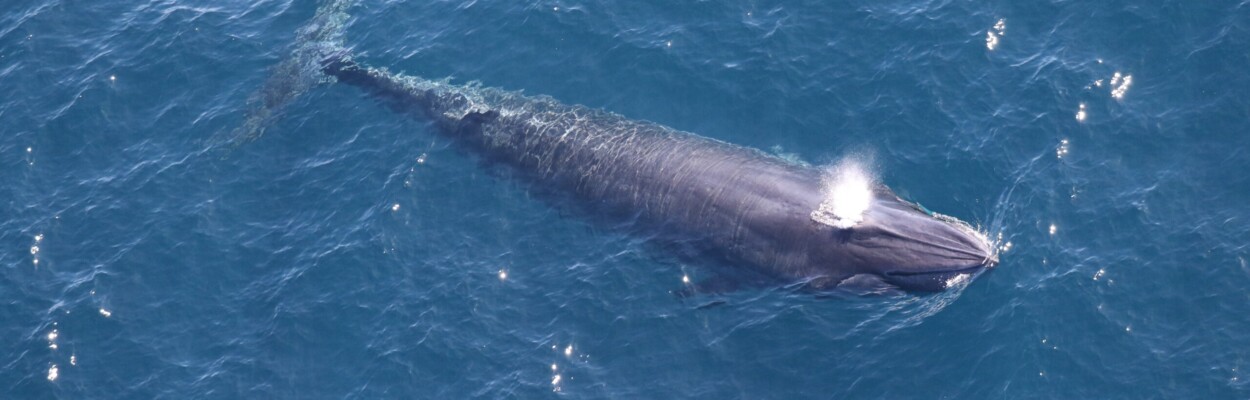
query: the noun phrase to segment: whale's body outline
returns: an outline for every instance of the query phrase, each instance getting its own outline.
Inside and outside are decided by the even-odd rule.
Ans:
[[[260,108],[249,115],[240,138],[255,138],[279,108],[316,83],[335,81],[357,87],[388,104],[394,110],[427,118],[445,135],[472,152],[512,168],[534,184],[567,193],[595,208],[633,215],[646,224],[673,235],[681,235],[724,260],[749,266],[777,278],[803,282],[806,288],[825,289],[849,284],[884,283],[913,291],[939,291],[997,265],[997,252],[986,236],[959,220],[934,213],[898,197],[887,187],[878,183],[871,188],[873,198],[861,221],[848,228],[832,226],[813,214],[828,204],[822,170],[786,161],[770,154],[597,109],[561,103],[547,96],[530,96],[475,84],[456,85],[363,66],[343,45],[341,32],[351,0],[335,0],[322,7],[312,23],[300,33],[300,44],[259,95]]]

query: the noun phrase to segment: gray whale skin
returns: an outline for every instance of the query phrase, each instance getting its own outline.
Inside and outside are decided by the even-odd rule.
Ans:
[[[859,223],[844,229],[820,222],[813,216],[826,200],[822,170],[787,162],[763,152],[586,107],[564,105],[548,97],[423,79],[364,66],[339,52],[320,59],[321,72],[381,99],[395,110],[428,118],[448,137],[493,162],[509,166],[532,183],[561,192],[597,208],[630,213],[640,221],[689,238],[724,259],[815,290],[885,284],[909,291],[936,292],[966,281],[998,263],[994,245],[964,222],[928,211],[897,196],[883,184],[872,185],[872,200]]]

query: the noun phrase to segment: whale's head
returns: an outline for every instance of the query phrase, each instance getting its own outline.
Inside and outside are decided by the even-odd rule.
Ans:
[[[844,268],[856,274],[867,274],[887,283],[909,291],[936,292],[964,283],[998,263],[998,256],[995,247],[987,237],[967,224],[954,218],[931,212],[916,204],[905,201],[882,185],[873,191],[873,197],[859,221],[849,227],[830,226],[835,241],[828,247]]]

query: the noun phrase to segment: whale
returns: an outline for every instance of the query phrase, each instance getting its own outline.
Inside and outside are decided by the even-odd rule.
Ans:
[[[886,185],[874,181],[858,185],[853,196],[836,196],[829,169],[794,162],[762,151],[585,106],[564,104],[552,98],[488,87],[476,83],[454,84],[447,80],[432,80],[369,66],[346,49],[328,21],[342,21],[343,3],[337,3],[338,18],[325,18],[300,34],[311,46],[300,46],[298,67],[315,72],[317,83],[332,82],[353,87],[396,111],[427,122],[461,148],[495,165],[501,165],[531,186],[572,199],[594,213],[622,215],[662,237],[677,238],[721,262],[816,290],[885,286],[911,292],[938,292],[965,283],[999,263],[995,246],[982,232],[955,218],[936,213],[900,197]],[[283,103],[293,94],[263,94],[262,103]],[[838,212],[847,205],[855,205],[853,216]],[[281,81],[277,88],[297,86]],[[253,115],[269,116],[271,110]]]

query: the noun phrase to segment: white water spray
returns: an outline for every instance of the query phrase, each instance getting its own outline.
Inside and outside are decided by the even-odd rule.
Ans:
[[[864,219],[864,215],[873,200],[872,189],[873,177],[863,167],[860,162],[853,160],[845,160],[828,171],[824,184],[824,193],[825,197],[818,209],[811,212],[811,218],[817,222],[841,229],[848,229],[854,227]]]

